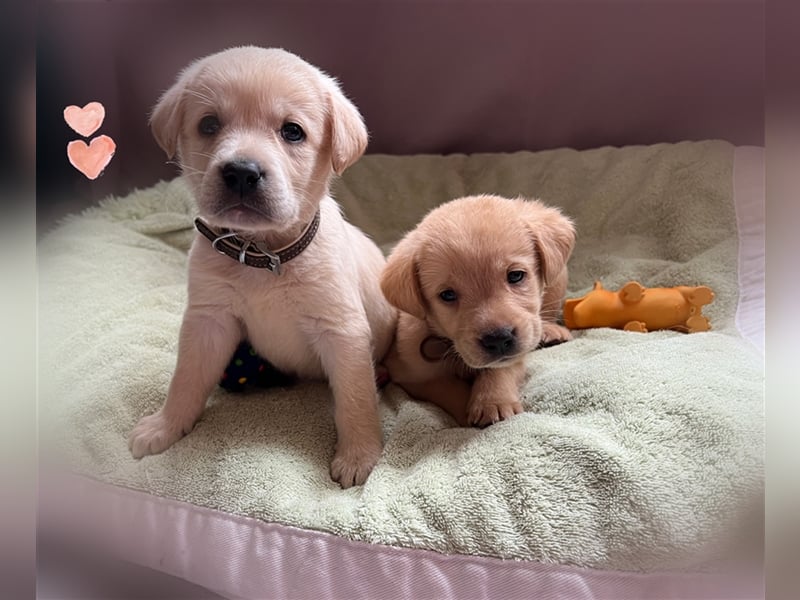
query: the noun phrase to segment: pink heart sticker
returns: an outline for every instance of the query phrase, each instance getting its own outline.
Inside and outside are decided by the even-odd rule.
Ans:
[[[96,132],[103,123],[105,116],[105,108],[100,102],[90,102],[82,108],[74,105],[67,106],[64,110],[64,119],[69,126],[75,131],[85,137],[89,136]]]
[[[88,178],[92,180],[96,179],[109,163],[115,152],[116,148],[115,142],[109,136],[101,135],[91,140],[89,146],[83,140],[75,140],[68,143],[67,150],[67,154],[71,164]]]

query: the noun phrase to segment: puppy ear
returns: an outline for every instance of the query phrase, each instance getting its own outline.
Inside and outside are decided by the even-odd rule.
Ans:
[[[151,131],[157,143],[165,152],[170,160],[175,157],[177,148],[177,141],[182,121],[182,99],[185,86],[178,82],[163,94],[151,113],[150,120]]]
[[[335,80],[330,78],[329,98],[330,106],[332,165],[334,171],[338,176],[364,154],[368,141],[368,133],[362,117],[355,105],[346,97]]]
[[[539,267],[539,274],[544,285],[548,285],[554,282],[564,270],[575,243],[576,233],[573,222],[557,209],[545,206],[537,201],[525,201],[528,206],[526,212],[526,223],[531,232],[534,242],[534,247]]]
[[[179,133],[183,124],[184,98],[188,82],[194,77],[199,68],[199,62],[196,61],[184,69],[178,77],[175,83],[162,95],[152,111],[149,119],[151,130],[156,141],[170,159],[176,157]]]
[[[381,275],[380,286],[383,293],[388,302],[397,308],[420,319],[425,319],[425,306],[423,297],[421,292],[416,262],[415,243],[407,236],[397,244],[388,258]]]

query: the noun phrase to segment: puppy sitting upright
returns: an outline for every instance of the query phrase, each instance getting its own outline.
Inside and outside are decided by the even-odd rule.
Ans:
[[[209,56],[191,64],[161,98],[150,119],[155,138],[170,157],[176,155],[198,204],[198,232],[189,254],[188,303],[181,328],[176,369],[163,408],[141,420],[130,435],[130,448],[135,457],[162,452],[191,430],[238,343],[246,337],[259,354],[282,371],[303,378],[328,378],[334,395],[337,442],[330,475],[344,487],[363,483],[380,456],[382,445],[374,367],[390,346],[397,313],[384,299],[378,284],[384,258],[375,244],[344,219],[328,191],[332,173],[339,174],[361,156],[367,143],[367,132],[359,112],[329,76],[285,50],[239,47]]]
[[[460,425],[487,425],[522,412],[518,391],[525,378],[525,355],[541,344],[548,345],[572,339],[569,331],[555,322],[567,285],[567,261],[574,245],[575,231],[572,222],[558,211],[537,201],[485,195],[456,199],[434,209],[399,242],[391,254],[382,275],[381,288],[388,301],[401,310],[394,346],[384,362],[393,380],[415,398],[436,403],[452,415]]]

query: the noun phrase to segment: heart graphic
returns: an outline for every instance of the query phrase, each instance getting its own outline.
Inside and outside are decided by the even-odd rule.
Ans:
[[[89,146],[83,140],[75,140],[68,143],[67,148],[67,154],[71,164],[88,178],[92,180],[96,179],[108,164],[113,156],[116,149],[116,144],[109,136],[101,135],[91,140]]]
[[[100,102],[90,102],[82,108],[72,105],[65,107],[63,115],[66,122],[73,130],[85,137],[92,135],[102,124],[105,117],[105,108]]]

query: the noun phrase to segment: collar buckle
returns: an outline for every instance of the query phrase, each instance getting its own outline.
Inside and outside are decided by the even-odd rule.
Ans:
[[[231,232],[225,234],[219,235],[214,239],[212,241],[212,248],[221,254],[227,255],[227,253],[222,249],[218,247],[219,243],[225,240],[236,237],[236,233]]]
[[[281,261],[280,257],[276,254],[271,252],[261,250],[264,254],[269,260],[269,262],[265,268],[271,272],[276,275],[281,275]]]

